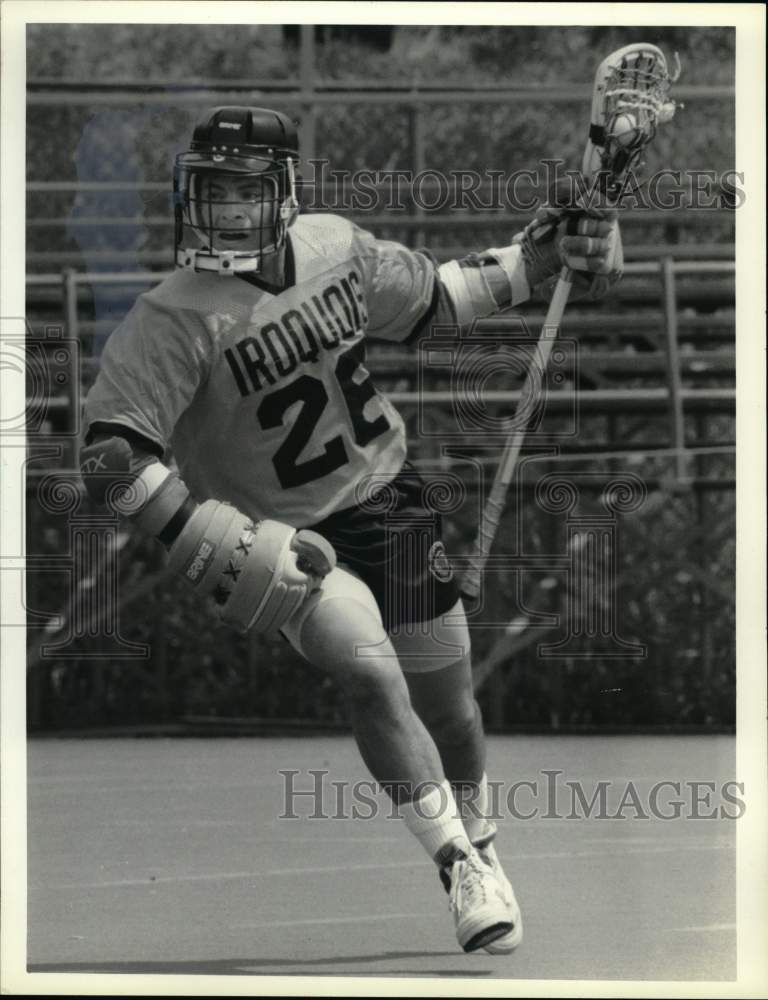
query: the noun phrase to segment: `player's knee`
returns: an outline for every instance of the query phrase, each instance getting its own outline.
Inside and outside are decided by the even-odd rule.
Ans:
[[[358,650],[364,646],[372,649],[381,644],[389,645],[378,608],[371,592],[361,580],[341,567],[336,567],[323,581],[321,588],[316,591],[283,630],[292,645],[311,662],[336,674],[349,661],[358,659]]]

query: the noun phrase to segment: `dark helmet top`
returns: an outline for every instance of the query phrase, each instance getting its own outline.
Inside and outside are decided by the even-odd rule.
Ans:
[[[231,169],[247,169],[244,160],[283,162],[290,156],[295,164],[298,159],[298,137],[295,123],[281,112],[259,108],[233,107],[220,107],[208,112],[205,118],[194,128],[190,151],[200,154],[224,154],[232,163],[227,165]]]
[[[298,209],[296,193],[295,168],[298,158],[298,137],[295,123],[282,112],[262,108],[226,106],[209,110],[195,128],[189,149],[175,158],[174,183],[176,218],[176,255],[179,266],[229,273],[260,270],[262,257],[277,250],[284,244],[288,227],[295,219]],[[247,232],[260,238],[247,250],[224,249],[216,245],[211,202],[205,198],[203,180],[218,175],[233,175],[243,179],[259,177],[264,195],[260,198],[261,216],[258,224],[253,223]],[[188,247],[192,233],[201,247]]]

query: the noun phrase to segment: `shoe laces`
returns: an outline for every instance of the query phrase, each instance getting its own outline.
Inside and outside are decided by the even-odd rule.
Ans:
[[[487,898],[487,880],[490,872],[474,854],[465,860],[456,862],[451,872],[451,889],[449,899],[449,908],[459,910],[465,903],[469,904],[485,902]]]

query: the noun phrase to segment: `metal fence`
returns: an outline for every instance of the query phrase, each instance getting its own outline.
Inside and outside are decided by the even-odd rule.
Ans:
[[[407,118],[408,162],[413,176],[421,175],[428,166],[426,155],[431,126],[429,113],[439,108],[479,104],[485,106],[586,106],[592,91],[588,83],[566,82],[557,85],[469,86],[449,88],[425,83],[396,85],[367,80],[324,81],[317,78],[314,26],[300,26],[299,78],[290,80],[239,79],[203,82],[58,79],[29,79],[27,87],[28,108],[126,107],[164,105],[194,108],[214,104],[274,101],[298,116],[302,160],[309,164],[318,162],[318,116],[325,108],[388,107]],[[426,236],[439,237],[442,231],[459,229],[465,238],[460,246],[442,247],[445,257],[456,256],[470,245],[471,230],[491,228],[504,231],[527,220],[523,212],[427,212],[412,203],[401,213],[368,213],[353,220],[373,228],[395,229],[413,245],[423,245]],[[688,245],[688,256],[700,259],[733,258],[732,237],[714,239],[706,234],[714,218],[724,221],[726,231],[732,231],[732,211],[688,204],[675,208],[624,213],[624,225],[663,226],[665,243],[677,243],[682,230],[697,234]],[[28,195],[123,192],[134,191],[146,196],[168,192],[166,183],[96,180],[69,181],[31,178],[27,183]],[[693,106],[734,101],[735,88],[731,85],[676,85],[675,98]],[[76,218],[77,227],[145,227],[149,232],[171,225],[169,214],[145,214],[140,218],[90,216]],[[104,269],[124,263],[163,268],[169,259],[163,252],[103,253]],[[36,250],[27,253],[28,264],[35,268],[82,265],[82,255],[56,251]],[[37,211],[29,213],[28,225],[31,231],[66,225],[67,217]],[[653,259],[659,255],[659,240],[644,244],[632,241],[634,259]],[[320,180],[317,188],[323,202],[330,187]],[[89,254],[89,262],[98,261],[99,252]],[[479,188],[478,197],[486,197],[485,188]]]
[[[245,95],[253,103],[265,95],[279,95],[280,103],[294,109],[300,116],[300,142],[304,159],[314,159],[316,152],[316,110],[323,105],[383,104],[404,108],[409,116],[413,167],[416,172],[424,168],[425,137],[429,125],[424,113],[433,106],[477,103],[514,106],[518,103],[584,104],[590,99],[592,88],[588,83],[564,83],[557,85],[526,84],[513,87],[488,85],[453,88],[425,83],[396,85],[376,83],[369,80],[322,81],[317,78],[314,25],[301,25],[300,32],[299,77],[294,80],[267,80],[255,78],[200,82],[118,80],[91,82],[80,79],[30,79],[27,88],[27,105],[107,105],[133,104],[140,100],[144,104],[166,104],[171,97],[175,105],[203,105],[214,99],[216,104],[240,103]],[[735,87],[726,85],[682,85],[675,87],[676,99],[688,102],[734,100]]]

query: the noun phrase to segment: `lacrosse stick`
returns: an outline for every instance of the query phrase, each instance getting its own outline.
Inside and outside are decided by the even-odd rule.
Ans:
[[[679,78],[680,64],[676,53],[674,70],[671,76],[664,55],[657,46],[638,42],[617,50],[599,65],[594,80],[590,126],[582,164],[582,173],[590,185],[586,206],[598,194],[602,205],[618,206],[634,166],[655,135],[657,125],[672,120],[676,104],[668,98],[670,86]],[[469,564],[462,581],[462,593],[475,600],[480,591],[482,573],[493,542],[526,433],[524,426],[514,428],[509,434],[492,487],[485,504]],[[548,308],[532,365],[529,369],[520,398],[524,406],[534,399],[539,390],[572,287],[573,273],[565,266],[560,274]]]

